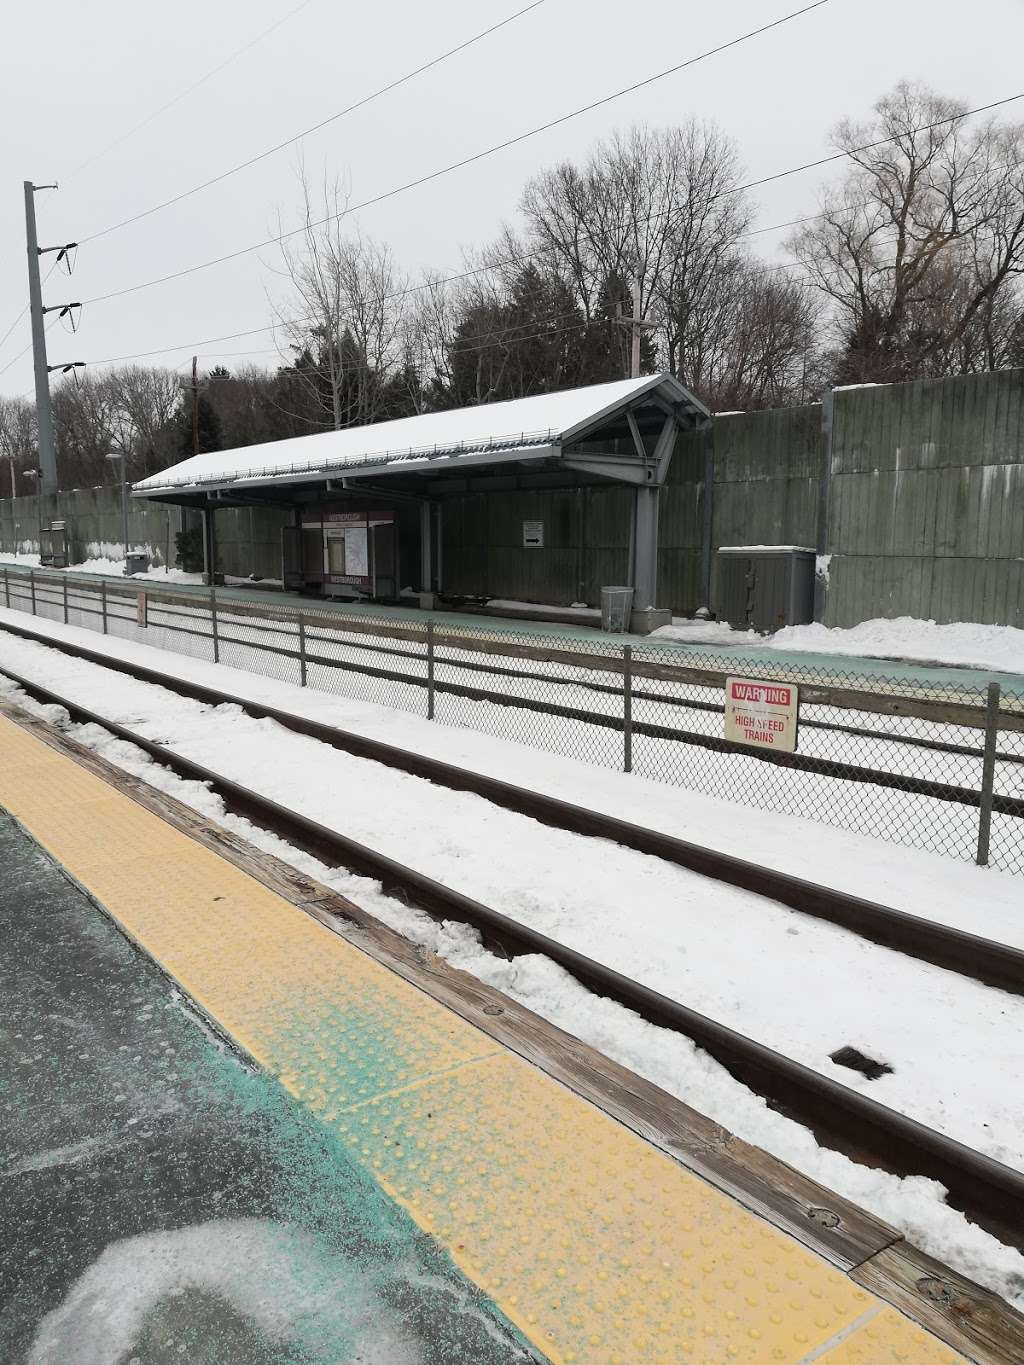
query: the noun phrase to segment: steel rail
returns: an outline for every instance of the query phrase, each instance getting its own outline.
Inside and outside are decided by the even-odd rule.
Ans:
[[[1012,1245],[1024,1246],[1024,1174],[867,1097],[650,988],[342,834],[285,807],[37,683],[2,668],[2,672],[32,697],[64,708],[72,719],[95,724],[139,748],[186,780],[198,781],[221,797],[226,808],[325,862],[378,880],[384,890],[440,919],[467,924],[479,932],[485,945],[509,955],[540,954],[554,961],[586,988],[633,1011],[648,1022],[686,1036],[772,1106],[810,1128],[819,1141],[862,1162],[905,1176],[918,1173],[936,1180],[946,1188],[950,1203]]]
[[[1024,951],[890,907],[594,810],[337,727],[74,644],[5,624],[4,630],[62,652],[212,706],[233,705],[254,719],[271,719],[290,730],[360,758],[375,761],[452,790],[469,791],[504,808],[570,832],[611,841],[779,903],[806,915],[839,925],[865,939],[988,985],[1024,996]]]

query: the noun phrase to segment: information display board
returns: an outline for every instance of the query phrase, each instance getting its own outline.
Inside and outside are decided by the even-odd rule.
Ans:
[[[798,731],[798,688],[793,684],[727,677],[725,687],[725,738],[734,742],[788,752],[796,752]]]
[[[544,520],[524,520],[522,542],[523,548],[544,548]]]

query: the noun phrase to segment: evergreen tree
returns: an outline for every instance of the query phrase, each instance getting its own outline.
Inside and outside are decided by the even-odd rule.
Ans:
[[[204,391],[199,390],[196,419],[197,437],[197,449],[194,449],[193,416],[193,398],[190,391],[184,393],[176,422],[178,450],[181,458],[217,451],[223,448],[221,421],[214,405]]]

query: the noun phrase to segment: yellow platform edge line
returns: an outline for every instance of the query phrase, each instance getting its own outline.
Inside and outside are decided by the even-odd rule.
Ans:
[[[964,1358],[806,1248],[711,1186],[585,1100],[320,924],[258,881],[13,722],[0,715],[0,802],[223,1031],[332,1128],[350,1153],[550,1360],[676,1365],[683,1360],[770,1362],[955,1362]]]

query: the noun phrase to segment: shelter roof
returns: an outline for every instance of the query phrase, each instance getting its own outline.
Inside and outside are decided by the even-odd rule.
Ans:
[[[135,495],[154,496],[274,482],[315,482],[329,476],[352,477],[361,474],[414,473],[461,463],[476,464],[512,456],[525,461],[559,454],[563,447],[649,401],[692,421],[707,417],[707,410],[670,373],[583,387],[513,400],[437,412],[195,456],[132,485]]]

